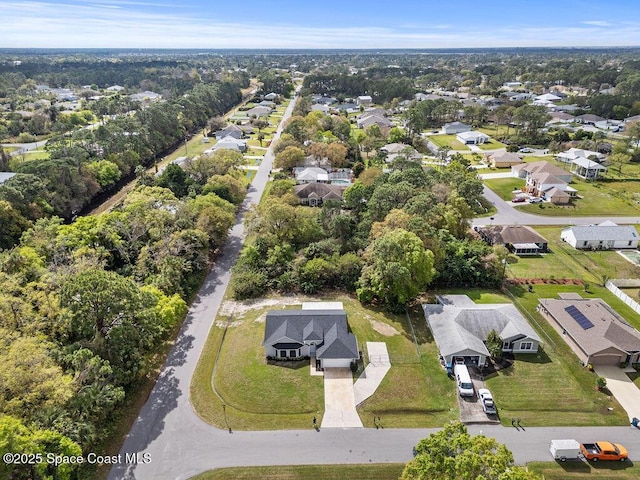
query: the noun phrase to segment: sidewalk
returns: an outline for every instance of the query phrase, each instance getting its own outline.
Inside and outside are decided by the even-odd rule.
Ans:
[[[391,366],[387,349],[385,342],[367,342],[367,350],[370,363],[366,367],[364,371],[354,384],[355,404],[358,405],[368,398],[373,395],[387,373]]]

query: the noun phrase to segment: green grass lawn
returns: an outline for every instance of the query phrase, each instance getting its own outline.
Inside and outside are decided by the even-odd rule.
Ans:
[[[510,178],[501,178],[487,179],[483,180],[484,183],[504,200],[511,201],[513,196],[511,192],[519,189],[523,189],[525,185],[524,179],[508,177]]]
[[[604,288],[594,287],[586,294],[581,286],[559,285],[535,285],[532,293],[521,287],[510,288],[517,306],[540,335],[544,346],[537,354],[516,356],[516,361],[512,366],[493,375],[485,381],[496,399],[503,424],[508,425],[512,417],[521,418],[525,425],[536,426],[569,425],[625,425],[628,421],[626,413],[613,397],[609,397],[595,389],[595,374],[584,368],[570,348],[548,322],[535,311],[540,298],[557,298],[559,292],[576,292],[586,297],[600,297],[609,303],[613,295]],[[624,315],[612,301],[610,305]],[[608,407],[614,408],[609,412]]]
[[[432,135],[427,138],[437,146],[437,147],[442,148],[447,148],[451,150],[470,150],[467,146],[463,144],[456,139],[456,135],[450,135],[443,134],[439,135]]]
[[[567,479],[578,480],[590,480],[594,479],[611,480],[634,480],[640,478],[640,466],[634,465],[630,462],[600,462],[568,461],[563,463],[553,462],[534,462],[527,464],[528,469],[533,472],[543,476],[544,480],[563,480]]]
[[[324,480],[397,480],[401,475],[405,464],[354,464],[352,465],[313,465],[291,466],[272,466],[225,468],[209,471],[192,478],[192,480],[305,480],[311,479]]]
[[[224,429],[228,425],[234,429],[285,429],[310,428],[310,418],[315,416],[321,421],[324,398],[322,377],[309,376],[309,362],[284,366],[267,364],[261,344],[264,331],[263,314],[271,308],[259,308],[233,320],[222,342],[225,318],[219,318],[211,331],[191,385],[192,402],[197,413],[206,421]],[[436,347],[430,335],[420,308],[410,313],[411,324],[406,315],[393,315],[374,308],[364,307],[351,296],[322,299],[342,301],[347,312],[349,324],[364,352],[366,341],[383,341],[387,343],[392,366],[375,395],[364,402],[358,409],[364,424],[373,427],[373,415],[380,416],[385,427],[438,427],[458,416],[454,386],[439,365]],[[222,345],[214,382],[220,399],[211,388],[213,367],[221,341]]]
[[[486,142],[482,144],[476,145],[482,150],[493,150],[506,147],[506,145],[493,139],[492,139],[488,142]]]
[[[477,130],[486,134],[492,137],[502,137],[508,134],[512,134],[515,130],[512,128],[507,129],[507,125],[502,125],[490,124],[492,125],[487,125],[477,129]]]

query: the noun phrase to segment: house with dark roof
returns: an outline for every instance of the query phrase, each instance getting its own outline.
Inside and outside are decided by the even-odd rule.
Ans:
[[[524,353],[536,353],[541,342],[539,337],[513,304],[477,304],[466,295],[441,295],[436,297],[438,304],[422,304],[424,315],[442,357],[448,366],[461,359],[467,364],[483,366],[490,355],[485,343],[490,331],[495,330],[503,341],[503,352]]]
[[[530,227],[523,225],[489,225],[491,226],[475,227],[475,229],[483,240],[490,245],[503,245],[513,253],[520,256],[525,255],[536,255],[547,251],[548,245],[548,241],[536,232]]]
[[[265,356],[276,359],[298,359],[306,357],[315,357],[320,368],[337,367],[348,367],[360,357],[356,337],[349,330],[346,312],[342,309],[304,309],[298,310],[283,310],[269,311],[266,316],[264,340],[262,344],[265,348]]]
[[[591,225],[573,226],[565,228],[561,231],[560,238],[576,249],[606,250],[611,249],[636,249],[640,238],[634,226],[630,225],[624,225],[620,226],[610,221],[606,221],[596,225]]]
[[[562,293],[559,299],[539,298],[538,310],[560,334],[584,365],[616,365],[620,363],[640,363],[640,332],[633,327],[604,301],[598,298],[584,298],[576,293]]]

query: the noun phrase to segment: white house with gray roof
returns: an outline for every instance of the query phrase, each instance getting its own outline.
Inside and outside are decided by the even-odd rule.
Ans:
[[[315,357],[320,368],[337,367],[348,367],[360,357],[356,338],[349,330],[346,313],[343,309],[335,309],[329,304],[330,308],[324,309],[283,310],[269,311],[266,316],[264,341],[265,353],[267,357],[282,360],[309,357]]]
[[[536,353],[541,340],[513,304],[477,304],[466,295],[437,295],[438,304],[422,304],[425,317],[441,355],[447,365],[451,365],[458,359],[463,359],[465,363],[483,366],[490,355],[485,343],[490,331],[495,330],[503,341],[503,352],[522,353]]]
[[[573,226],[565,228],[561,231],[560,238],[576,249],[608,250],[606,249],[634,249],[638,247],[638,241],[640,238],[634,226],[628,225],[620,226],[610,221],[606,221],[596,225],[591,225]]]

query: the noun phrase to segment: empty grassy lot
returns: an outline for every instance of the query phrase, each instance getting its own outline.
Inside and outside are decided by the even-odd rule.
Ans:
[[[584,368],[566,343],[547,321],[535,311],[540,298],[557,298],[558,292],[576,292],[586,297],[599,297],[610,303],[613,294],[600,287],[591,288],[591,293],[585,293],[581,286],[559,285],[535,285],[532,293],[521,287],[512,287],[510,291],[517,306],[536,330],[543,341],[544,347],[538,354],[517,355],[514,365],[488,377],[485,381],[496,399],[503,424],[508,425],[512,417],[521,418],[523,424],[529,426],[578,425],[624,425],[628,423],[628,417],[616,400],[595,389],[595,374]],[[610,305],[624,315],[612,301]]]
[[[470,149],[468,147],[457,140],[455,135],[439,134],[441,135],[432,135],[427,138],[438,147],[441,148],[447,148],[453,150],[467,151]]]
[[[525,184],[524,179],[512,177],[502,178],[487,179],[483,180],[484,183],[504,200],[511,201],[513,196],[512,191],[524,188]]]
[[[311,478],[321,480],[396,480],[400,477],[405,464],[355,464],[353,465],[322,465],[250,467],[227,468],[210,471],[192,478],[192,480],[253,480],[257,479],[266,480],[307,480]]]
[[[589,463],[580,461],[568,461],[563,463],[553,462],[532,462],[527,465],[528,469],[533,472],[543,476],[544,480],[563,480],[567,479],[576,480],[591,480],[595,479],[608,480],[634,480],[640,478],[640,466],[635,465],[631,462],[593,462]]]
[[[488,142],[486,142],[482,144],[476,145],[482,150],[494,150],[507,147],[506,146],[506,145],[493,139],[492,139]]]

